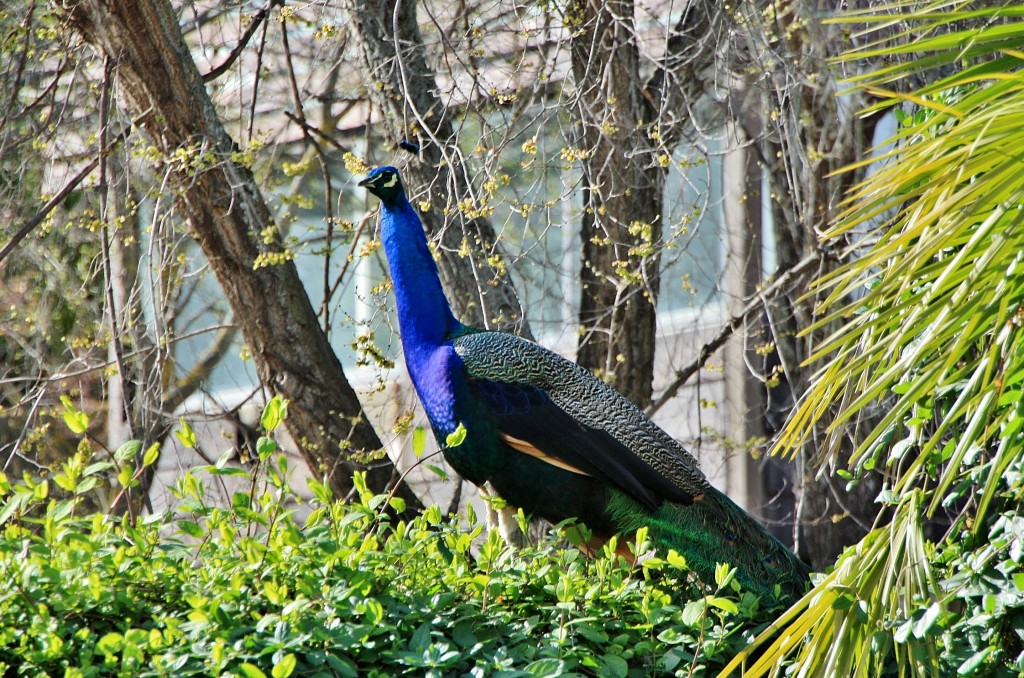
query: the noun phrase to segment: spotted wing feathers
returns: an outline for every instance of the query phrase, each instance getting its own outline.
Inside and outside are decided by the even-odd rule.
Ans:
[[[575,472],[600,477],[648,507],[655,507],[666,499],[686,505],[703,495],[708,485],[694,458],[623,396],[578,365],[538,345],[515,336],[496,332],[471,332],[452,339],[452,344],[463,362],[472,387],[485,403],[510,447]]]

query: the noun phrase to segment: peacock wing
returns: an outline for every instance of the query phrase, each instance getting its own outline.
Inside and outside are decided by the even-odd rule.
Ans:
[[[624,397],[579,366],[534,343],[506,333],[476,331],[455,336],[450,341],[464,364],[471,390],[489,411],[508,447],[569,471],[594,476],[616,487],[648,507],[656,508],[664,499],[688,505],[705,492],[708,483],[691,456]]]

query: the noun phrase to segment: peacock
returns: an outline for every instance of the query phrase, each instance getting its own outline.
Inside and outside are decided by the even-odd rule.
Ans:
[[[804,593],[809,570],[793,553],[705,478],[693,457],[625,397],[578,365],[530,341],[507,333],[473,328],[458,322],[449,306],[420,219],[407,198],[398,169],[384,165],[373,170],[359,184],[381,200],[381,238],[391,272],[402,344],[408,370],[431,426],[448,462],[461,476],[479,486],[489,483],[507,503],[554,523],[573,518],[587,527],[590,551],[614,535],[631,535],[644,525],[654,545],[679,552],[702,581],[713,582],[716,563],[731,563],[742,586],[762,597],[787,602]],[[464,432],[461,444],[448,446],[444,442],[457,431]]]

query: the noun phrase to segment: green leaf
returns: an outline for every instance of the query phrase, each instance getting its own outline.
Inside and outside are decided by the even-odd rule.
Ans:
[[[265,436],[260,436],[257,441],[256,448],[258,455],[261,461],[265,461],[278,450],[278,443],[272,438]]]
[[[416,426],[413,431],[412,438],[412,449],[416,457],[420,457],[424,452],[426,444],[426,431],[424,427],[420,426]]]
[[[916,638],[923,639],[928,635],[936,625],[941,613],[941,606],[937,603],[932,603],[920,618],[913,623],[913,633]]]
[[[121,445],[114,453],[114,459],[119,463],[123,463],[133,459],[142,450],[142,441],[138,440],[129,440]]]
[[[329,504],[332,499],[332,494],[329,488],[324,484],[312,478],[308,478],[307,484],[313,496],[322,504]]]
[[[28,502],[30,495],[26,493],[19,493],[10,497],[0,514],[0,524],[4,524],[13,516],[23,510]]]
[[[177,523],[178,530],[193,538],[200,539],[205,535],[205,532],[199,524],[193,521],[187,520],[182,520]]]
[[[681,621],[688,626],[695,626],[706,610],[707,603],[704,598],[697,599],[689,601],[684,607],[681,617]]]
[[[125,464],[120,469],[117,478],[119,484],[123,487],[128,487],[134,475],[135,468],[129,464]]]
[[[613,678],[625,678],[628,674],[629,670],[629,666],[625,659],[619,656],[611,654],[605,654],[601,659],[602,668],[601,675]]]
[[[206,466],[208,467],[203,467],[205,471],[209,472],[211,475],[223,477],[246,477],[250,475],[248,471],[243,468],[235,466],[230,466],[222,468],[212,467]]]
[[[63,413],[63,419],[65,424],[72,433],[79,435],[86,433],[88,429],[90,419],[89,415],[75,407],[70,397],[63,395],[59,397],[65,409]]]
[[[279,395],[275,395],[266,405],[261,417],[261,424],[264,430],[269,433],[274,431],[287,417],[287,413],[288,401],[284,399]]]
[[[455,431],[446,436],[446,447],[451,448],[456,448],[463,444],[467,435],[467,431],[463,424],[460,422]]]
[[[175,431],[175,435],[184,447],[191,449],[195,449],[197,445],[197,438],[195,432],[189,423],[185,419],[183,415],[179,420],[181,428]]]
[[[153,465],[158,460],[160,452],[160,442],[155,442],[146,451],[143,456],[143,466],[147,467]]]
[[[122,634],[115,632],[107,632],[97,643],[97,648],[106,655],[114,655],[118,653],[122,650],[124,644]]]
[[[576,627],[579,634],[591,642],[599,645],[603,645],[607,643],[609,639],[608,634],[602,629],[589,622],[583,622]]]
[[[957,675],[962,676],[969,676],[980,667],[986,663],[994,648],[990,647],[986,647],[972,655],[959,666],[957,670]]]
[[[350,659],[337,656],[333,654],[327,654],[327,662],[334,674],[343,678],[358,678],[359,673],[357,667]]]
[[[92,476],[100,474],[114,468],[114,464],[112,462],[104,460],[105,461],[96,462],[85,467],[82,472],[82,476]]]
[[[90,476],[84,478],[75,486],[74,490],[76,494],[81,495],[91,491],[101,483],[100,478],[96,476]]]
[[[246,678],[267,678],[265,673],[255,665],[248,662],[246,662],[239,667],[242,675]]]
[[[56,474],[53,479],[56,484],[63,489],[69,492],[72,492],[76,490],[77,484],[73,478],[63,473]]]
[[[281,658],[281,660],[272,668],[272,678],[288,678],[293,672],[297,664],[296,655],[289,653]]]
[[[426,468],[436,475],[440,480],[445,481],[449,478],[445,470],[438,466],[430,464],[425,464]]]
[[[725,589],[732,581],[735,578],[736,570],[726,563],[720,563],[716,565],[714,576],[717,588],[721,590]]]
[[[235,450],[229,447],[222,452],[214,463],[214,467],[219,470],[224,468],[226,465],[235,454]]]
[[[673,549],[670,549],[665,559],[669,566],[681,570],[688,570],[688,567],[686,558]]]
[[[563,660],[552,658],[546,658],[534,661],[524,667],[525,672],[530,675],[540,678],[553,678],[566,674],[566,665]]]
[[[715,596],[712,596],[707,599],[708,605],[709,605],[730,614],[738,614],[739,609],[735,602],[729,599]]]

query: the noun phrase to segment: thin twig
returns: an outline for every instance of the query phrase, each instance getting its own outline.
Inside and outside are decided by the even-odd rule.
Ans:
[[[299,123],[308,142],[314,149],[320,165],[324,181],[326,219],[326,245],[324,249],[323,296],[321,307],[324,333],[330,337],[330,312],[331,288],[330,271],[334,225],[332,177],[327,157],[322,147],[309,131],[297,82],[288,40],[288,31],[287,22],[282,22],[282,43],[288,68],[288,77]]]
[[[351,149],[341,144],[317,126],[313,125],[306,120],[289,111],[282,111],[286,117],[300,126],[306,132],[312,132],[332,146],[337,150],[341,152],[346,152]],[[341,113],[346,113],[347,109]],[[361,128],[351,128],[355,130]]]
[[[252,141],[254,134],[254,128],[256,116],[256,110],[264,53],[266,45],[267,29],[269,22],[264,22],[259,45],[256,56],[256,63],[254,73],[254,79],[250,104],[247,137],[248,142]]]
[[[212,343],[204,352],[185,376],[177,380],[168,394],[162,399],[161,408],[165,411],[174,411],[189,397],[194,393],[227,352],[239,331],[238,325],[234,323],[234,312],[229,312]]]
[[[713,338],[702,346],[696,358],[689,364],[675,373],[675,378],[662,393],[646,410],[647,416],[652,416],[670,400],[671,400],[692,375],[702,368],[710,357],[727,342],[732,335],[739,329],[750,315],[761,309],[765,302],[787,289],[793,280],[818,264],[822,257],[822,253],[814,253],[804,258],[762,290],[736,315],[732,316]]]
[[[108,182],[107,153],[102,151],[99,155],[99,192],[101,235],[100,239],[105,287],[106,302],[108,306],[113,351],[123,396],[127,396],[129,392],[128,376],[125,369],[122,344],[118,324],[119,315],[114,294],[110,246],[109,211],[109,195],[110,183]],[[113,67],[111,59],[106,57],[104,64],[99,116],[99,137],[101,150],[107,146],[108,122],[111,82]],[[125,410],[117,416],[123,415],[128,428],[129,438],[134,438],[134,428],[128,398],[124,397],[122,405]]]
[[[349,266],[354,259],[355,250],[359,243],[359,240],[368,222],[368,218],[364,218],[354,232],[349,250],[344,260],[341,270],[337,276],[333,285],[330,291],[330,297],[333,297],[345,279]]]

